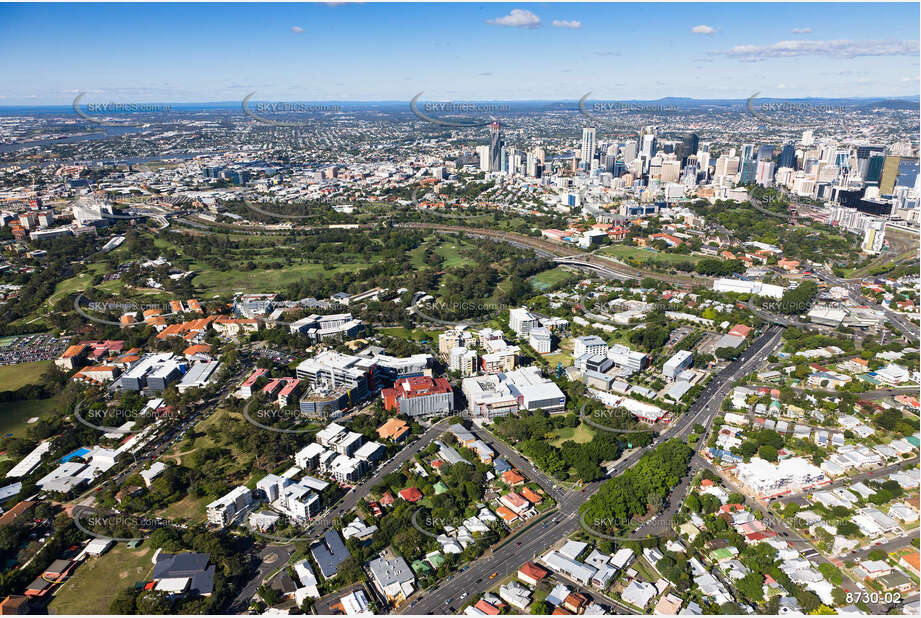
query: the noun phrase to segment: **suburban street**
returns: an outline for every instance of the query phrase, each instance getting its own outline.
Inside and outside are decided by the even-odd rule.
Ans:
[[[564,494],[556,512],[521,532],[504,540],[504,545],[470,564],[467,569],[452,576],[433,590],[417,593],[398,612],[406,614],[439,614],[450,613],[465,603],[467,598],[474,599],[503,578],[516,571],[524,562],[535,559],[555,541],[576,531],[580,526],[578,515],[580,506],[601,487],[602,481],[588,484],[581,490]],[[694,424],[698,422],[707,426],[719,410],[722,399],[728,394],[733,382],[756,367],[768,357],[779,343],[783,328],[772,325],[745,350],[739,359],[729,364],[711,381],[688,411],[681,416],[647,448],[674,437],[684,439],[692,432]],[[621,458],[611,469],[610,477],[618,476],[640,459],[646,449],[637,449]],[[468,593],[464,600],[459,598],[462,593]]]

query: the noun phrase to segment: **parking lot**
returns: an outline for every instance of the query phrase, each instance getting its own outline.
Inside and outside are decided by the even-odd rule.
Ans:
[[[0,366],[10,365],[54,359],[60,356],[68,346],[67,341],[47,334],[33,334],[0,338]]]

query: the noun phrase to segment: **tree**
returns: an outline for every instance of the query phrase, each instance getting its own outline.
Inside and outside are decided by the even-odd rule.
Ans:
[[[535,615],[549,615],[550,613],[549,607],[545,601],[539,600],[532,603],[530,610],[530,614]]]
[[[758,448],[758,455],[760,458],[770,462],[776,462],[778,457],[778,453],[777,449],[772,446],[768,445],[764,445]]]
[[[736,588],[751,602],[761,602],[763,599],[763,576],[755,572],[751,572],[735,582]]]

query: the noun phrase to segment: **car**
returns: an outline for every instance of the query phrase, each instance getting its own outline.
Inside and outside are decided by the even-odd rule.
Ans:
[[[468,594],[466,591],[462,593],[459,598],[462,599],[466,598]]]
[[[516,543],[516,547],[521,545],[521,542],[519,541],[517,542]]]
[[[498,572],[494,572],[494,573],[490,575],[490,579],[493,579],[497,577],[498,576]]]

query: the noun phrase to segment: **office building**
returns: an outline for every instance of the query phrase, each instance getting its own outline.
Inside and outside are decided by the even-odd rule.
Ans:
[[[687,350],[681,350],[666,361],[662,369],[662,376],[669,380],[675,380],[681,372],[691,367],[693,360],[693,353]]]
[[[382,394],[385,410],[396,410],[399,414],[412,417],[425,417],[446,415],[451,413],[454,408],[454,394],[449,382],[446,378],[416,377],[399,379],[392,388],[383,389]]]

